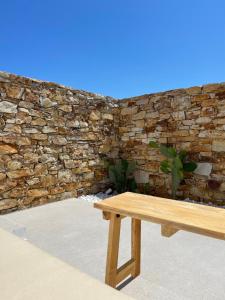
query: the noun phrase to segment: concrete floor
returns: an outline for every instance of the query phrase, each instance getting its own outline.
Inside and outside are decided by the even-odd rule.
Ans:
[[[160,237],[160,226],[152,223],[142,222],[142,268],[141,275],[123,288],[121,292],[129,295],[138,300],[182,300],[186,299],[199,300],[225,300],[225,242],[218,240],[185,232],[179,232],[170,238]],[[103,220],[100,211],[93,208],[91,203],[70,199],[5,215],[0,217],[0,227],[14,233],[22,238],[26,238],[32,243],[44,250],[74,266],[84,272],[104,282],[108,227],[108,222]],[[130,247],[130,223],[129,219],[123,219],[122,224],[120,255],[120,264],[129,259]]]

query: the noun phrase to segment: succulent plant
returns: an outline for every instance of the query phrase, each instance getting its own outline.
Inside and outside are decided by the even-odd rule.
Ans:
[[[128,191],[135,192],[137,188],[137,185],[134,177],[134,173],[136,166],[135,162],[134,161],[128,162],[127,160],[121,159],[117,160],[114,164],[110,163],[107,164],[109,176],[110,179],[114,185],[115,188],[118,193],[122,193]]]
[[[160,167],[161,171],[165,173],[166,174],[171,174],[172,184],[172,198],[174,199],[176,198],[176,194],[181,182],[184,178],[185,173],[188,172],[192,172],[197,168],[197,164],[194,162],[188,162],[186,161],[187,157],[187,152],[184,150],[177,151],[175,148],[160,144],[159,144],[154,141],[150,141],[149,143],[149,147],[159,149],[162,155],[163,155],[167,158],[165,160],[161,162]]]

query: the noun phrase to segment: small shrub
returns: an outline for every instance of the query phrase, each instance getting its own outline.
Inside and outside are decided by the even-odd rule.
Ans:
[[[145,183],[138,185],[138,193],[146,195],[150,195],[151,193],[151,188],[149,183]]]
[[[109,177],[113,184],[117,192],[120,193],[127,192],[125,191],[135,192],[137,188],[137,185],[134,176],[134,172],[136,168],[136,165],[134,161],[128,162],[127,160],[121,159],[113,163],[108,162],[107,165]]]
[[[187,156],[187,152],[185,150],[181,150],[178,152],[175,148],[166,146],[161,144],[160,145],[153,141],[150,141],[148,145],[152,148],[157,148],[160,150],[161,154],[168,158],[161,162],[160,167],[161,171],[165,173],[166,174],[171,174],[172,184],[172,198],[174,199],[176,198],[176,194],[181,182],[184,178],[185,172],[192,172],[197,168],[197,164],[194,162],[187,162],[186,160]]]

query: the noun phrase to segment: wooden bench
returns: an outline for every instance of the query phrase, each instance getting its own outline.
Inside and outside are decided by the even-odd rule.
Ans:
[[[161,224],[161,234],[166,237],[170,237],[179,230],[187,231],[219,239],[225,240],[225,210],[223,209],[196,204],[168,199],[150,196],[127,192],[100,202],[94,204],[94,207],[103,210],[103,219],[110,220],[106,270],[105,283],[113,287],[115,287],[129,276],[136,277],[140,274],[141,246],[141,220],[149,221],[155,223]],[[121,221],[125,217],[129,217],[132,219],[131,228],[131,259],[123,265],[118,268],[118,257]]]

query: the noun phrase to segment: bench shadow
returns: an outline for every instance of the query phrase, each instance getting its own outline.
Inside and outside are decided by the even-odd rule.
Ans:
[[[129,277],[125,280],[119,285],[115,288],[118,290],[121,290],[122,289],[132,281],[136,278],[133,277],[131,276]]]

